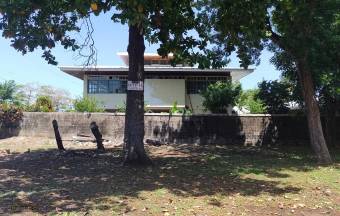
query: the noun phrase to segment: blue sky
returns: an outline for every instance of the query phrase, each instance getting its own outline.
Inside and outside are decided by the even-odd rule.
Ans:
[[[44,85],[50,85],[68,90],[74,96],[78,96],[82,95],[82,81],[66,74],[60,71],[57,66],[48,65],[45,60],[41,58],[41,49],[34,52],[23,55],[12,48],[8,39],[0,38],[0,81],[7,80],[14,80],[18,83],[24,84],[27,83],[38,83]],[[128,28],[118,23],[113,23],[110,19],[110,15],[102,15],[92,19],[93,24],[95,31],[94,33],[95,45],[98,51],[98,65],[123,65],[123,63],[116,54],[117,52],[126,51],[128,40]],[[279,79],[280,73],[268,62],[272,54],[268,51],[264,51],[261,57],[261,64],[257,66],[254,73],[242,79],[241,81],[243,88],[247,89],[256,87],[258,82],[264,79],[267,80]],[[59,66],[64,65],[81,65],[85,59],[79,59],[76,52],[65,50],[61,47],[56,47],[53,52],[59,62]],[[146,44],[146,52],[156,52],[157,46]],[[238,60],[232,56],[232,61],[227,67],[239,67]]]

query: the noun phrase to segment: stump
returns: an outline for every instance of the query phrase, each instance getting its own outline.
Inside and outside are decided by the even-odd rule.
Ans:
[[[102,134],[101,134],[97,125],[96,122],[91,122],[90,127],[91,130],[96,139],[97,145],[97,149],[100,150],[104,151],[105,149],[103,145],[103,143]]]
[[[58,149],[61,151],[64,151],[65,149],[63,145],[61,137],[58,126],[58,122],[55,120],[53,120],[52,123],[55,135],[55,137]]]

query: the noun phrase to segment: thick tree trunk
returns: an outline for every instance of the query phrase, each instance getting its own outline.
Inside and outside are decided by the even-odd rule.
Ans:
[[[126,110],[124,138],[124,164],[132,163],[141,164],[151,164],[151,161],[145,152],[143,139],[144,137],[144,53],[145,49],[143,33],[143,29],[142,29],[136,25],[129,27],[129,43],[128,48],[129,60],[128,83],[126,106]]]
[[[321,164],[328,164],[333,163],[327,147],[323,133],[321,122],[320,115],[319,107],[316,100],[314,88],[311,71],[308,66],[307,62],[303,59],[300,59],[297,63],[299,79],[301,83],[302,92],[304,99],[306,111],[311,145],[317,157],[318,162]]]

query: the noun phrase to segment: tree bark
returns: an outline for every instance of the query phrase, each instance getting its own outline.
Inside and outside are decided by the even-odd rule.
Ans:
[[[129,27],[129,44],[127,49],[129,57],[128,86],[127,92],[126,107],[125,125],[124,138],[124,145],[123,149],[124,155],[124,160],[123,164],[132,164],[130,163],[147,165],[152,164],[150,159],[145,152],[143,139],[144,137],[144,53],[145,49],[143,31],[142,26],[134,25]],[[129,89],[129,82],[142,83],[142,89],[135,90]]]
[[[298,73],[301,84],[302,90],[302,94],[304,99],[307,117],[308,126],[309,130],[310,142],[313,149],[317,157],[318,163],[323,164],[331,164],[332,160],[327,147],[324,136],[321,123],[319,107],[316,100],[314,86],[312,78],[312,74],[307,63],[304,59],[299,59],[297,62]]]

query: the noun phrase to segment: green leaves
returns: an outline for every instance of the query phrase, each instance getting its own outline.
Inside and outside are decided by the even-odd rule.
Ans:
[[[288,112],[289,110],[289,102],[293,101],[291,95],[292,97],[291,91],[292,93],[292,86],[287,82],[275,80],[273,81],[263,81],[258,84],[259,88],[259,90],[255,96],[255,99],[257,99],[261,100],[265,104],[267,112],[271,114],[283,114]]]
[[[241,85],[239,84],[234,84],[230,81],[222,82],[218,81],[218,82],[209,85],[206,90],[201,93],[204,99],[203,104],[205,108],[213,113],[228,113],[228,108],[229,108],[235,105],[241,92]]]

